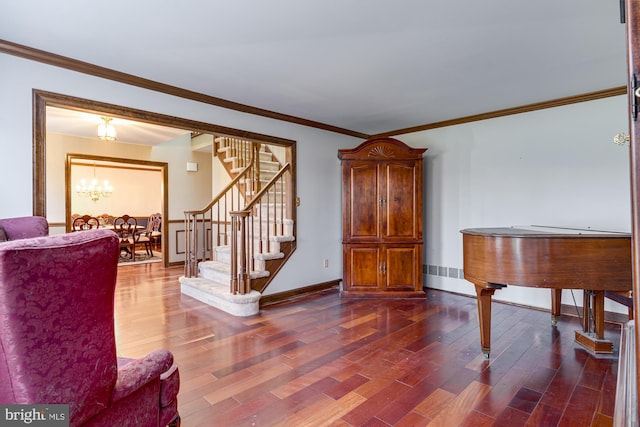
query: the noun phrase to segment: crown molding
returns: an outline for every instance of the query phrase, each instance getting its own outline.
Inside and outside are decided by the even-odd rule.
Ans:
[[[358,132],[314,121],[290,115],[280,113],[231,101],[170,85],[81,61],[0,39],[0,52],[54,66],[146,89],[223,108],[291,123],[360,138],[368,139],[368,135]]]
[[[366,139],[395,136],[478,121],[550,108],[626,94],[627,87],[623,86],[530,104],[452,119],[438,122],[428,123],[411,127],[370,135],[306,119],[255,107],[211,96],[151,80],[59,55],[0,39],[0,52],[62,68],[143,88],[232,110],[341,134],[358,138]]]
[[[430,130],[432,129],[457,125],[472,122],[529,112],[533,111],[589,101],[626,94],[627,90],[627,86],[620,86],[618,87],[567,97],[566,97],[515,107],[453,119],[400,129],[373,135],[370,138],[387,137]]]

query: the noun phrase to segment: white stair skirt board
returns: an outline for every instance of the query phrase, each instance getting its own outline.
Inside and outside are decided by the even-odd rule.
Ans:
[[[229,285],[222,284],[203,278],[187,278],[183,276],[179,280],[181,287],[181,292],[202,302],[235,316],[242,317],[246,317],[258,314],[259,310],[259,302],[261,295],[258,291],[253,290],[247,294],[231,294],[229,290]]]

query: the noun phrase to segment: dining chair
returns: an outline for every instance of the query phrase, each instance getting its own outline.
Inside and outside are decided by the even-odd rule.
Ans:
[[[109,214],[105,213],[103,213],[97,217],[102,227],[103,226],[112,226],[114,221],[115,217]]]
[[[149,230],[149,225],[143,229],[137,231],[135,240],[137,245],[143,245],[146,253],[149,257],[153,256],[151,233]]]
[[[146,228],[142,234],[150,239],[150,247],[160,249],[161,238],[162,218],[161,213],[155,213],[150,215],[148,219]]]
[[[122,215],[114,220],[113,228],[120,240],[120,250],[129,253],[131,256],[132,261],[135,261],[135,248],[137,243],[136,239],[140,237],[137,231],[137,219],[128,215]]]
[[[84,215],[74,218],[72,224],[72,231],[80,231],[100,228],[100,224],[99,220],[95,217],[88,215]]]

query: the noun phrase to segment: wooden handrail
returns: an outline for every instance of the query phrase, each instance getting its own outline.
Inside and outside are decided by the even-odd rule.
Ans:
[[[196,210],[185,211],[185,230],[186,234],[185,243],[185,277],[193,277],[197,275],[197,265],[200,260],[207,260],[207,243],[213,245],[218,242],[220,238],[220,225],[223,225],[223,230],[226,230],[226,225],[231,223],[227,219],[228,211],[239,208],[234,200],[234,193],[239,185],[240,181],[250,176],[255,165],[255,153],[254,144],[250,142],[251,148],[247,165],[241,169],[237,175],[202,209]],[[216,238],[216,242],[211,239],[207,239],[208,234],[213,232],[213,208],[220,203],[224,198],[224,213],[218,208],[215,224],[217,229]],[[204,239],[202,245],[199,244],[199,234]],[[230,210],[227,204],[227,197],[230,197]],[[207,231],[207,222],[211,225],[210,231]],[[198,231],[198,224],[201,224],[200,234]],[[202,254],[201,258],[198,254],[200,250]],[[226,243],[226,235],[223,242]]]
[[[256,216],[258,220],[258,232],[254,228],[254,222],[248,223],[257,204],[263,201],[265,197],[269,200],[269,191],[276,186],[286,172],[291,171],[291,166],[288,162],[256,195],[242,210],[230,212],[232,218],[231,235],[231,253],[230,292],[244,294],[251,291],[251,275],[256,252],[254,241],[259,240],[258,252],[262,253],[264,249],[270,253],[269,243],[272,235],[270,229],[263,230],[262,225],[263,220],[261,208]],[[281,197],[281,205],[280,230],[274,227],[273,235],[282,235],[284,231],[284,210],[285,202]],[[263,247],[263,243],[266,239],[267,248]],[[269,222],[269,211],[267,210],[267,222]],[[274,223],[278,222],[274,212]]]
[[[245,210],[248,210],[254,207],[258,200],[260,200],[269,189],[274,186],[277,181],[283,174],[291,169],[291,163],[286,163],[279,171],[256,195],[249,203],[249,204],[245,206]]]
[[[264,256],[258,261],[256,254],[271,253],[272,238],[284,235],[285,216],[288,211],[288,205],[293,202],[292,195],[288,193],[285,199],[287,184],[285,173],[291,174],[292,168],[291,164],[286,162],[261,189],[257,169],[260,144],[250,142],[246,144],[242,141],[235,141],[228,150],[238,154],[249,153],[248,163],[203,209],[197,210],[185,211],[186,250],[185,277],[193,277],[198,275],[198,262],[214,258],[215,246],[230,245],[230,292],[243,294],[251,292],[251,274],[256,268],[255,262],[264,262]],[[247,187],[243,198],[239,195],[244,179]],[[241,164],[248,160],[241,156],[236,161]],[[202,245],[198,242],[200,237],[204,239]],[[214,227],[217,231],[214,238]]]

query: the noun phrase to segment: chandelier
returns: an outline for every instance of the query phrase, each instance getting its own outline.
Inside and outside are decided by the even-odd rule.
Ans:
[[[102,123],[99,124],[97,133],[99,138],[106,141],[115,141],[117,138],[115,127],[111,123],[112,118],[104,116],[101,116]]]
[[[80,180],[80,183],[76,187],[76,192],[78,196],[90,198],[94,202],[98,201],[102,197],[109,197],[112,195],[113,189],[108,180],[103,181],[102,185],[99,185],[96,176],[96,166],[94,162],[93,179],[88,183],[84,178]]]

